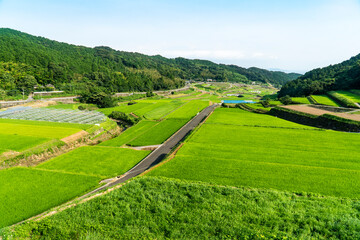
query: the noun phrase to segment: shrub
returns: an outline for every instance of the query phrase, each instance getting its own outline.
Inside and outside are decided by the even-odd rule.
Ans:
[[[279,100],[282,104],[287,105],[294,103],[293,102],[290,96],[288,95],[285,96],[280,98]]]
[[[152,91],[150,91],[146,93],[146,97],[151,97],[155,95]]]
[[[121,112],[117,111],[113,111],[109,116],[111,118],[119,121],[125,124],[126,125],[133,125],[140,121],[142,119],[134,117],[130,114],[128,114]]]
[[[110,94],[104,92],[103,89],[95,86],[90,86],[87,90],[83,91],[80,95],[80,102],[83,103],[90,103],[95,104],[100,108],[105,108],[112,107],[116,106],[116,103]]]

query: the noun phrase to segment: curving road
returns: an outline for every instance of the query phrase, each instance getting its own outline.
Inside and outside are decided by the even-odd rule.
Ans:
[[[145,158],[135,166],[119,178],[116,180],[111,182],[88,193],[81,197],[86,197],[92,194],[106,189],[113,186],[124,182],[142,173],[148,169],[162,161],[168,153],[170,153],[173,148],[180,142],[196,127],[219,105],[215,104],[206,108],[197,115],[192,119],[177,132],[173,135],[164,143],[158,148],[151,153]]]

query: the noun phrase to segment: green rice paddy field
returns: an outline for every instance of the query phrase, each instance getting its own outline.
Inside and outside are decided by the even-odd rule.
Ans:
[[[308,194],[303,195],[273,190],[264,190],[223,186],[216,186],[205,183],[192,182],[150,177],[138,178],[106,195],[101,196],[37,222],[32,221],[9,229],[4,229],[0,234],[6,239],[122,239],[288,239],[360,239],[360,223],[358,217],[358,205],[351,200],[317,196]]]
[[[76,133],[82,130],[85,130],[92,126],[88,125],[77,124],[59,123],[55,123],[39,121],[16,120],[8,119],[0,119],[0,153],[11,151],[15,151],[20,152],[44,143],[49,142],[55,139],[61,139]]]
[[[17,222],[25,219],[49,209],[69,200],[99,185],[99,180],[120,175],[127,171],[139,162],[151,152],[147,151],[142,151],[120,148],[92,146],[94,147],[82,147],[65,154],[59,156],[32,168],[13,168],[0,171],[0,211],[1,215],[0,222],[0,228]]]
[[[303,104],[310,104],[309,100],[305,97],[294,97],[291,99],[295,102]]]
[[[320,104],[331,106],[333,106],[338,107],[339,105],[333,100],[332,99],[325,95],[312,95],[312,96],[315,100],[316,101]]]
[[[349,99],[354,102],[356,103],[360,103],[360,95],[352,93],[353,92],[345,91],[337,91],[335,92],[342,96]]]
[[[356,198],[360,197],[360,140],[360,135],[356,133],[347,133],[331,131],[322,131],[279,119],[269,116],[251,113],[236,109],[217,109],[203,126],[195,132],[179,151],[174,159],[150,172],[148,175],[208,182],[221,185],[242,186],[261,188],[270,188],[298,192],[312,192],[332,196]]]
[[[58,205],[88,190],[97,185],[100,179],[96,177],[74,174],[61,173],[53,171],[48,171],[25,168],[13,168],[0,171],[0,211],[1,215],[0,220],[0,228],[10,225],[42,212],[50,208]]]
[[[102,178],[106,178],[123,174],[139,162],[148,155],[151,151],[141,151],[123,148],[92,146],[84,146],[45,162],[35,167],[38,169],[58,171],[68,173],[81,174],[99,177]]]
[[[144,120],[132,127],[128,129],[119,136],[115,138],[100,144],[102,146],[112,146],[119,147],[125,144],[132,146],[141,146],[156,145],[161,144],[177,131],[199,112],[208,106],[209,106],[209,101],[194,100],[187,102],[183,102],[180,106],[175,108],[172,112],[164,117],[164,119],[159,122]],[[174,109],[174,105],[171,105],[171,101],[166,103],[173,107]],[[149,106],[153,107],[152,105]]]

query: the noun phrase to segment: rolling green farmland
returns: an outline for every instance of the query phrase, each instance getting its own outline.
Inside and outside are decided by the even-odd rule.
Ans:
[[[196,132],[178,152],[174,159],[149,173],[153,176],[162,176],[190,180],[210,182],[215,184],[279,189],[280,190],[313,192],[328,195],[344,197],[360,197],[358,189],[360,185],[360,149],[359,134],[330,131],[321,131],[309,129],[295,129],[280,128],[288,125],[265,119],[270,116],[247,113],[240,111],[236,115],[236,109],[217,109],[203,126]],[[235,125],[254,121],[251,116],[258,117],[257,125],[264,127],[232,125],[229,120],[233,120]],[[223,116],[228,112],[228,118]]]
[[[300,128],[313,129],[315,128],[295,123],[268,115],[264,114],[256,114],[252,113],[242,110],[234,108],[228,108],[230,109],[222,108],[217,108],[211,116],[207,121],[207,123],[218,124],[228,124],[232,125],[251,126],[262,126],[273,127],[296,128]]]
[[[145,177],[134,180],[122,187],[108,194],[79,205],[37,222],[24,223],[11,229],[5,229],[3,235],[15,238],[30,239],[51,239],[59,237],[66,239],[74,238],[83,239],[131,239],[135,237],[141,239],[300,239],[359,239],[360,225],[358,218],[358,204],[350,200],[289,193],[272,190],[265,190],[214,186],[202,183],[184,182],[162,178]]]
[[[20,152],[33,147],[52,140],[53,139],[61,139],[68,136],[78,132],[82,130],[81,127],[86,130],[91,125],[87,125],[64,123],[54,123],[38,121],[17,120],[7,119],[0,119],[0,153],[11,151],[15,151]]]
[[[72,174],[68,174],[50,171],[46,171],[26,168],[11,168],[13,169],[1,170],[0,173],[0,180],[1,184],[0,189],[0,211],[1,215],[0,220],[0,228],[20,221],[42,212],[50,208],[58,205],[81,194],[97,185],[100,179],[95,177]]]
[[[360,96],[356,94],[352,93],[348,91],[336,91],[336,93],[337,93],[344,97],[349,99],[354,102],[359,103],[360,103]]]
[[[177,100],[163,99],[165,100],[139,100],[138,103],[131,105],[127,105],[127,103],[121,104],[119,106],[111,108],[100,109],[100,111],[107,115],[109,115],[113,111],[118,111],[128,113],[133,113],[137,115],[146,119],[159,119],[164,116],[170,113],[184,104],[184,102]]]
[[[166,116],[167,119],[190,119],[194,117],[197,113],[201,111],[205,108],[209,106],[209,102],[207,101],[201,101],[195,100],[187,103],[173,112]]]
[[[93,147],[86,146],[74,150],[39,165],[35,168],[44,169],[76,174],[75,173],[94,176],[104,178],[121,175],[127,171],[139,162],[151,152],[149,151],[143,151],[121,148],[110,147],[92,146]]]
[[[129,145],[134,146],[140,146],[157,145],[162,143],[166,140],[184,125],[185,125],[188,120],[184,119],[168,119],[162,121],[158,124],[154,126],[147,131],[146,132],[130,142],[129,141]]]
[[[339,105],[333,100],[327,96],[325,95],[312,95],[312,96],[315,100],[316,101],[320,104],[332,106],[334,106],[338,107]]]
[[[120,147],[125,144],[126,144],[143,134],[157,124],[159,123],[154,121],[149,121],[143,120],[134,126],[121,133],[121,135],[117,137],[107,141],[101,143],[100,146],[107,146]]]
[[[32,136],[12,135],[0,134],[0,152],[4,152],[12,150],[12,151],[16,151],[18,152],[35,146],[44,143],[48,141],[50,141],[50,139],[46,138],[32,137]]]
[[[175,100],[170,102],[166,100],[164,101],[155,103],[148,106],[144,108],[134,111],[135,115],[142,116],[146,119],[159,119],[164,116],[168,114],[178,108],[185,103],[177,100]]]
[[[292,100],[295,102],[303,104],[310,104],[309,100],[305,97],[292,97]]]
[[[72,128],[53,127],[47,126],[43,126],[39,125],[35,127],[32,125],[18,124],[4,123],[0,123],[0,133],[3,134],[15,135],[30,136],[44,138],[55,138],[60,139],[65,137],[76,133],[80,131],[80,129]]]

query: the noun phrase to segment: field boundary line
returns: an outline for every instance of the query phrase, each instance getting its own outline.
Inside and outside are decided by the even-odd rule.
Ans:
[[[184,102],[184,103],[172,111],[166,114],[160,118],[159,117],[159,121],[161,119],[162,120],[167,116],[176,111],[185,105],[189,103],[190,102]]]
[[[292,164],[276,162],[272,162],[256,161],[244,160],[240,160],[241,162],[256,163],[261,163],[271,165],[282,165],[289,166],[306,168],[311,169],[309,168],[324,169],[328,169],[345,172],[353,172],[360,173],[360,170],[351,169],[347,169],[330,167],[313,166],[309,165],[293,164]],[[212,157],[213,159],[224,160],[233,160],[235,159],[228,158]],[[179,156],[190,157],[194,157],[191,155],[181,154],[183,155],[179,155]]]

